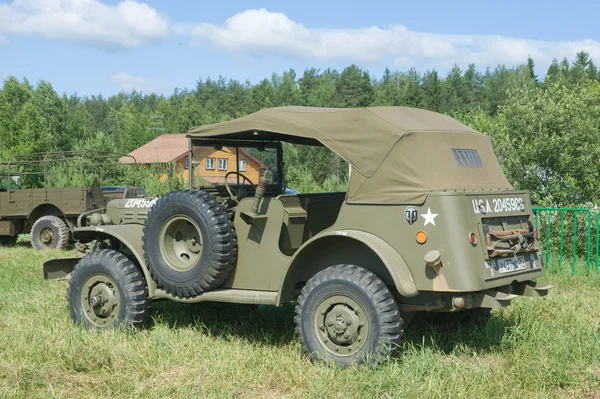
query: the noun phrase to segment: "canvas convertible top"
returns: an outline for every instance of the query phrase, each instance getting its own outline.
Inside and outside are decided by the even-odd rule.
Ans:
[[[494,154],[489,137],[478,132],[445,115],[425,110],[405,107],[331,108],[294,107],[269,108],[231,121],[191,128],[187,135],[192,139],[213,138],[269,141],[285,141],[293,143],[326,146],[352,165],[352,171],[348,191],[348,202],[370,203],[418,204],[424,202],[428,192],[450,190],[512,190],[502,171]]]

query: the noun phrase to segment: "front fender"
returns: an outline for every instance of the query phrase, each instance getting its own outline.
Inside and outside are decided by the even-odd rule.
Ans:
[[[143,225],[139,224],[125,224],[123,225],[109,225],[93,226],[78,228],[73,231],[73,237],[77,240],[85,241],[110,239],[119,241],[122,245],[128,249],[135,258],[141,268],[147,283],[150,296],[152,296],[155,288],[154,284],[143,255],[142,243]]]
[[[417,295],[418,291],[412,274],[405,261],[397,251],[386,242],[380,238],[370,233],[357,230],[334,230],[319,234],[308,241],[297,250],[292,259],[290,269],[284,278],[284,282],[282,286],[285,290],[287,279],[293,271],[296,260],[301,257],[303,253],[310,251],[312,244],[324,238],[335,236],[360,242],[365,245],[377,255],[387,269],[394,282],[395,287],[402,296],[409,297]]]

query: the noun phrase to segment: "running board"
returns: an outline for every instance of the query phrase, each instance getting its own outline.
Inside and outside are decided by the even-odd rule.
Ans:
[[[183,303],[195,303],[207,301],[246,304],[276,305],[278,292],[274,291],[260,291],[252,290],[230,289],[215,289],[191,298],[182,298],[174,296],[160,289],[156,289],[152,299],[168,299]]]

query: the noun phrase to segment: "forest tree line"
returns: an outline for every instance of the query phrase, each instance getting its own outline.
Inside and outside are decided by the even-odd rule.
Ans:
[[[444,77],[434,70],[420,72],[413,68],[407,71],[386,70],[381,77],[374,77],[366,70],[352,64],[342,70],[308,68],[299,77],[293,69],[254,84],[223,78],[199,79],[194,89],[176,89],[168,96],[131,91],[105,97],[101,95],[82,96],[57,93],[48,81],[34,83],[10,75],[0,90],[0,162],[14,155],[32,152],[81,150],[101,150],[127,153],[164,133],[185,133],[190,127],[223,121],[242,116],[267,107],[291,105],[326,107],[359,107],[383,105],[396,105],[422,108],[447,114],[492,137],[495,151],[514,188],[531,190],[534,203],[538,205],[593,205],[599,200],[600,192],[600,72],[586,52],[580,52],[574,60],[553,61],[544,76],[536,76],[534,60],[530,58],[517,67],[498,66],[481,71],[473,63],[464,70],[455,65]],[[302,192],[338,189],[346,184],[347,168],[339,158],[325,149],[286,146],[288,185]]]

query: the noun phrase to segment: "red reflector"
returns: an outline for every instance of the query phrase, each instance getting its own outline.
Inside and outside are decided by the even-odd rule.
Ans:
[[[475,234],[476,233],[470,233],[470,234],[469,238],[471,243],[474,245],[478,244],[477,243],[477,238]]]
[[[539,230],[537,229],[535,229],[534,233],[536,240],[539,240],[540,236],[539,234]]]

